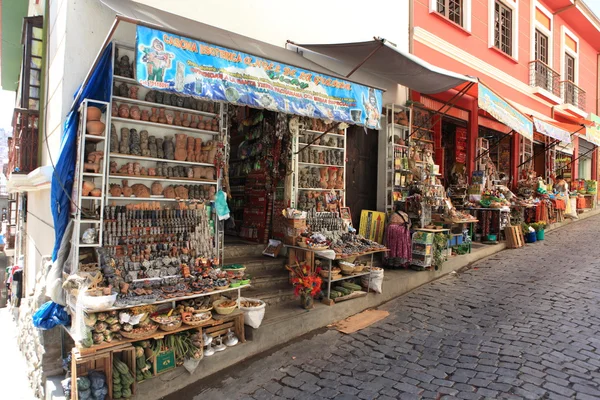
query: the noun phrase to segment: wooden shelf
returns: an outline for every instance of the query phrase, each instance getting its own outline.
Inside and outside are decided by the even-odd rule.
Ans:
[[[142,156],[138,156],[126,154],[114,153],[109,153],[110,158],[119,158],[136,160],[145,161],[152,161],[168,163],[173,164],[190,165],[195,166],[216,167],[212,164],[206,163],[201,163],[190,161],[181,161],[165,159],[157,158]]]
[[[362,273],[363,272],[351,275],[345,276],[344,276],[341,278],[336,279],[332,279],[331,282],[334,282],[346,280],[363,276],[369,275],[370,273],[371,272],[366,272]],[[322,278],[322,281],[325,282],[329,282],[329,279],[327,278]]]
[[[113,75],[113,79],[116,81],[124,82],[132,84],[139,85],[139,83],[133,78],[129,78],[116,75]]]
[[[124,201],[157,201],[170,202],[185,201],[187,200],[174,199],[162,197],[141,198],[135,197],[123,197],[107,196],[107,200]]]
[[[332,189],[314,188],[298,188],[298,190],[307,191],[329,191],[333,190],[338,191],[342,191],[345,189]]]
[[[84,134],[84,140],[97,143],[100,142],[104,141],[106,138],[107,137],[103,135],[101,136],[86,134]]]
[[[103,174],[97,173],[83,172],[82,174],[83,176],[98,177],[103,177]]]
[[[138,105],[146,107],[160,108],[169,110],[178,111],[185,113],[197,115],[207,116],[213,118],[217,117],[219,115],[217,113],[213,113],[207,112],[191,109],[158,103],[149,102],[144,100],[133,99],[125,97],[117,96],[113,96],[113,101]],[[211,100],[206,100],[209,102]]]
[[[220,133],[217,131],[210,131],[187,127],[152,122],[150,121],[136,120],[128,118],[112,117],[111,120],[113,122],[119,122],[125,124],[137,125],[148,126],[175,131],[185,132],[189,132],[201,135],[206,135],[215,136]]]
[[[215,185],[217,184],[217,180],[197,180],[193,178],[184,178],[180,177],[176,178],[159,176],[134,176],[115,174],[113,174],[108,176],[109,179],[125,179],[134,180],[153,181],[166,182],[183,183],[187,183]]]
[[[304,162],[298,162],[299,165],[305,165],[323,167],[334,167],[343,169],[346,168],[342,165],[323,164],[310,163]]]

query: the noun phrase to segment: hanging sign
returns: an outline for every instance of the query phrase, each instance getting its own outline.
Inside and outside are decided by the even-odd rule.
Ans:
[[[592,113],[590,113],[588,118],[592,121],[592,125],[586,127],[586,134],[585,139],[599,147],[600,145],[600,117]]]
[[[565,143],[571,143],[571,136],[569,132],[537,118],[534,115],[533,119],[536,131],[542,134]]]
[[[382,91],[347,81],[233,50],[138,25],[136,40],[136,76],[139,83],[145,87],[236,104],[286,113],[360,125],[379,130],[382,102]]]
[[[533,141],[533,124],[530,119],[529,119],[506,101],[480,82],[478,85],[478,104],[480,108],[486,111],[494,117],[494,118],[528,139]]]

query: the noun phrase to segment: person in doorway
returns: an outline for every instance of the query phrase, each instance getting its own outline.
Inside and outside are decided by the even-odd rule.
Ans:
[[[394,211],[389,217],[386,232],[386,236],[385,241],[386,245],[390,250],[387,254],[386,264],[391,267],[407,267],[412,260],[411,237],[410,232],[411,222],[409,217],[405,210],[405,202],[398,201],[394,205]]]
[[[577,218],[577,212],[572,207],[569,195],[569,185],[562,175],[558,175],[555,180],[554,189],[556,193],[556,199],[561,200],[565,203],[564,216],[570,218]]]

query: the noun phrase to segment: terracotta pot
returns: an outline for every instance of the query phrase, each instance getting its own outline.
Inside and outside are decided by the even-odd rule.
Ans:
[[[152,108],[152,114],[149,119],[152,122],[158,122],[159,117],[158,110],[157,108]]]
[[[101,189],[97,188],[94,188],[90,193],[91,196],[94,197],[101,197],[102,193]]]
[[[129,113],[130,113],[130,117],[135,120],[140,120],[141,116],[141,112],[139,108],[139,107],[134,105],[134,106],[131,107]]]
[[[88,121],[86,125],[87,130],[88,134],[96,136],[101,136],[103,133],[105,129],[105,125],[104,123],[100,121],[95,120],[93,121]]]
[[[88,106],[87,109],[87,121],[99,121],[101,118],[102,113],[100,109],[96,107],[92,106]]]
[[[150,117],[150,112],[147,110],[142,110],[141,115],[141,120],[144,121],[149,121]]]
[[[119,117],[124,118],[129,118],[129,106],[125,104],[121,104],[119,107]]]
[[[187,113],[183,113],[182,118],[182,126],[187,127],[189,127],[191,124],[190,120],[188,119],[188,115]]]
[[[159,112],[158,122],[163,124],[167,123],[167,118],[165,114],[165,109],[160,109]]]

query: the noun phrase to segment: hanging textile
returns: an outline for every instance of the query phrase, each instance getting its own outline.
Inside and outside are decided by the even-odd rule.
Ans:
[[[70,198],[73,186],[77,151],[77,131],[79,123],[79,115],[78,110],[82,101],[86,98],[103,101],[110,101],[110,96],[112,69],[112,44],[109,44],[103,53],[87,84],[83,88],[81,95],[68,114],[64,126],[64,131],[61,140],[60,154],[56,163],[51,184],[51,208],[55,230],[55,242],[52,257],[52,261],[56,260],[61,241],[69,221],[70,207]]]

